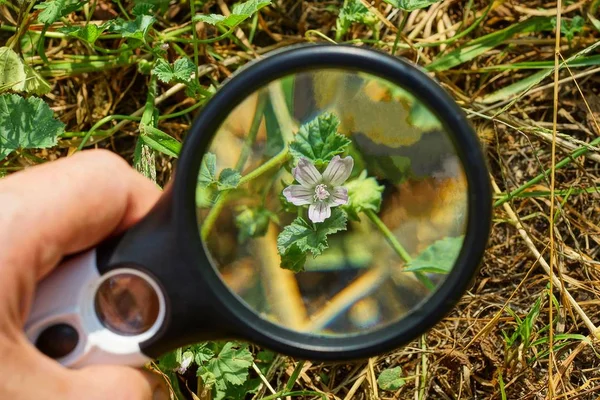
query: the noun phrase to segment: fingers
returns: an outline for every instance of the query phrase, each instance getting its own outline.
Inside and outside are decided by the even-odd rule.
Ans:
[[[125,367],[121,367],[95,366],[96,367],[89,367],[84,370],[73,372],[73,379],[80,379],[81,389],[78,386],[73,394],[73,399],[104,400],[102,399],[119,400],[169,400],[169,392],[164,380],[160,375],[147,371],[137,370]]]
[[[0,227],[0,265],[16,268],[30,267],[34,269],[36,278],[44,276],[55,266],[64,255],[83,250],[96,244],[114,231],[126,228],[146,214],[158,199],[160,192],[153,183],[135,171],[122,159],[113,153],[102,150],[84,151],[68,158],[28,169],[0,180]]]

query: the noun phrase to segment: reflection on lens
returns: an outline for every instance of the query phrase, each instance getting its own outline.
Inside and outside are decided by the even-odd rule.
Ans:
[[[372,331],[398,321],[425,302],[451,271],[461,249],[466,227],[467,185],[463,167],[448,133],[435,115],[413,93],[381,78],[361,73],[330,69],[300,73],[276,80],[254,93],[237,106],[222,124],[203,159],[196,193],[197,215],[203,242],[215,268],[231,291],[263,318],[289,329],[317,335],[346,336]]]
[[[138,275],[123,273],[106,279],[98,288],[95,299],[95,306],[96,312],[102,324],[112,331],[122,335],[137,335],[145,332],[152,327],[158,318],[159,310],[159,301],[158,296],[153,287],[144,279]]]

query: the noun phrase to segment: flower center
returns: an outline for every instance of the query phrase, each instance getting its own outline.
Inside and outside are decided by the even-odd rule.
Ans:
[[[314,200],[316,201],[321,200],[325,200],[329,198],[330,194],[327,190],[327,186],[324,184],[317,184],[315,188]]]

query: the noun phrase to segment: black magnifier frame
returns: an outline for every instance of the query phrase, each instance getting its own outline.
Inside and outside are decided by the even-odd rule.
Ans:
[[[165,322],[156,335],[141,344],[142,351],[150,357],[157,357],[175,348],[206,340],[241,339],[296,358],[327,361],[345,361],[363,359],[405,345],[427,331],[447,314],[467,290],[476,274],[485,251],[491,227],[492,201],[491,189],[486,161],[476,134],[461,109],[442,87],[419,67],[407,61],[376,50],[352,46],[324,44],[303,44],[277,51],[264,58],[245,65],[224,84],[200,112],[184,142],[173,180],[169,183],[161,200],[144,220],[123,235],[101,246],[98,251],[98,266],[101,273],[127,265],[143,270],[156,279],[166,296],[167,310]],[[366,73],[387,80],[412,93],[436,115],[453,143],[466,175],[468,191],[467,228],[462,248],[453,269],[423,304],[409,312],[400,319],[372,332],[344,337],[322,336],[295,332],[261,318],[227,287],[212,264],[200,237],[195,194],[202,158],[225,119],[247,97],[271,82],[289,75],[318,69],[336,69]]]

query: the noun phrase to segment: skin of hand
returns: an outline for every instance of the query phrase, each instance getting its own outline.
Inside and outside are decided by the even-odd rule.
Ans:
[[[68,369],[39,352],[27,339],[23,330],[33,299],[36,283],[57,266],[63,257],[92,247],[109,236],[127,228],[143,217],[160,197],[160,190],[150,181],[134,170],[122,159],[113,153],[103,150],[91,150],[18,172],[0,180],[0,377],[0,399],[123,400],[165,400],[169,398],[164,380],[156,373],[120,366],[93,366],[75,370]]]

